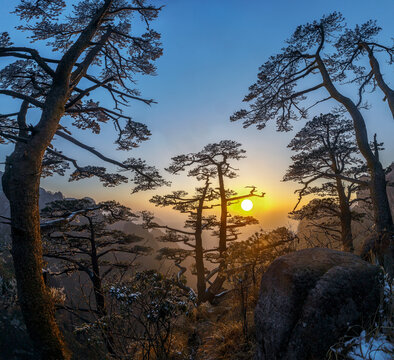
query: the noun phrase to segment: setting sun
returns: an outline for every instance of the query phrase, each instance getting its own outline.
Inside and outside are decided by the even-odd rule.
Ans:
[[[251,200],[247,199],[246,199],[242,201],[241,206],[244,211],[250,211],[253,207],[253,202]]]

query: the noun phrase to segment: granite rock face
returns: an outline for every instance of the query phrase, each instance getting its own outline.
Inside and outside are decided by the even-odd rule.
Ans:
[[[335,344],[346,332],[349,326],[365,324],[372,319],[379,305],[381,288],[381,272],[378,267],[363,261],[358,257],[352,254],[323,248],[315,248],[298,251],[281,257],[273,262],[262,278],[258,303],[255,312],[255,319],[257,342],[256,360],[322,360],[331,346]]]

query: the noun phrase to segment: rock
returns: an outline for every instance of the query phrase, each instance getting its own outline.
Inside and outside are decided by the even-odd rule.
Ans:
[[[315,248],[298,251],[278,258],[270,266],[262,278],[258,303],[255,312],[255,319],[257,343],[256,359],[261,360],[324,360],[328,349],[337,342],[346,332],[349,326],[365,324],[372,319],[379,305],[381,286],[381,272],[379,268],[364,261],[352,254],[323,248]]]

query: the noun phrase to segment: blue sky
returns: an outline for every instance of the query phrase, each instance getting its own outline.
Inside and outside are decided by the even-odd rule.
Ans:
[[[281,183],[281,180],[289,163],[290,151],[285,147],[295,133],[277,133],[273,123],[260,132],[253,128],[243,129],[241,123],[229,123],[229,116],[236,110],[242,107],[242,99],[250,85],[255,81],[258,68],[269,56],[278,52],[297,25],[319,18],[324,14],[334,11],[342,12],[350,26],[374,18],[383,29],[381,39],[387,43],[394,32],[392,17],[394,10],[394,0],[371,1],[361,0],[324,1],[210,0],[168,0],[154,3],[166,5],[153,27],[162,34],[165,55],[157,61],[157,76],[139,78],[138,86],[144,96],[155,99],[159,103],[150,107],[134,102],[127,111],[136,120],[148,124],[152,132],[152,138],[131,155],[140,156],[161,169],[167,166],[171,157],[181,153],[197,151],[210,142],[231,139],[241,142],[247,151],[248,158],[239,163],[240,175],[232,184],[237,190],[252,183],[267,193],[267,197],[256,204],[255,213],[264,228],[271,228],[288,222],[286,213],[294,206],[296,184]],[[68,196],[89,196],[98,200],[115,199],[137,209],[154,209],[147,202],[155,191],[130,196],[130,184],[114,188],[103,188],[96,180],[68,183],[66,178],[54,177],[43,181],[43,185],[50,190],[61,190]],[[384,166],[394,161],[394,121],[389,113],[387,104],[382,102],[383,95],[378,91],[368,97],[372,109],[364,112],[370,136],[377,132],[379,141],[384,141],[386,149],[382,155]],[[118,159],[126,158],[127,154],[116,152],[110,138],[114,135],[109,125],[103,135],[95,136],[82,132],[74,132],[77,138]],[[19,1],[13,0],[3,3],[0,18],[0,31],[10,31],[16,24],[16,18],[8,14]],[[76,156],[87,164],[95,160],[74,147],[59,141],[55,144],[68,155]],[[173,181],[172,191],[181,188],[191,189],[196,185],[181,176],[174,179],[165,174],[168,179]],[[158,216],[170,222],[178,221],[170,211],[157,210]],[[15,45],[27,44],[24,34],[13,35]],[[394,80],[392,68],[384,67],[386,78],[393,86]],[[0,96],[0,107],[11,108],[10,100]],[[314,111],[319,112],[329,111],[333,103],[327,103]],[[2,160],[10,148],[2,146],[0,153]],[[343,88],[346,94],[354,97],[354,88]],[[41,51],[49,51],[38,44],[32,44]],[[295,130],[300,128],[304,122],[297,122]],[[171,189],[165,188],[157,192],[164,193]]]

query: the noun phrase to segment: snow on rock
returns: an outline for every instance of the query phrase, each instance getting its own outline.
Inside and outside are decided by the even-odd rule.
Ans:
[[[385,335],[381,333],[376,335],[372,337],[367,336],[366,332],[363,330],[359,337],[354,338],[345,343],[345,346],[352,346],[351,350],[348,354],[349,359],[356,360],[392,360],[394,355],[394,346]]]

